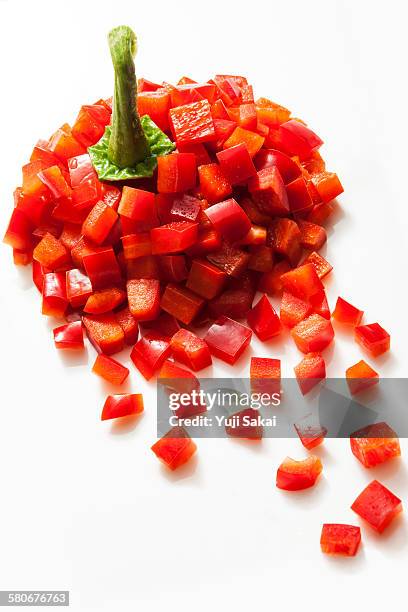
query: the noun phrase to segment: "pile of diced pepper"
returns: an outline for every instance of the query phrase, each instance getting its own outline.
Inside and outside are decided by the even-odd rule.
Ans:
[[[205,84],[183,77],[177,85],[157,84],[141,78],[138,83],[138,109],[140,116],[147,115],[175,142],[175,152],[158,158],[157,171],[152,178],[119,184],[100,182],[86,150],[99,141],[111,119],[111,99],[82,107],[72,127],[64,123],[47,141],[39,140],[23,170],[22,186],[14,191],[14,208],[4,241],[12,247],[15,265],[32,264],[34,282],[42,296],[42,314],[67,320],[54,330],[55,346],[60,349],[83,349],[83,330],[98,353],[92,372],[117,385],[122,385],[130,370],[110,356],[130,345],[132,362],[147,380],[157,375],[162,379],[184,379],[192,389],[200,385],[194,373],[211,365],[213,356],[233,366],[248,346],[253,332],[262,342],[280,334],[283,326],[290,329],[293,341],[304,356],[294,370],[302,394],[306,394],[327,375],[322,351],[334,340],[332,318],[354,330],[354,338],[373,359],[390,348],[390,336],[378,323],[360,324],[364,313],[339,296],[333,314],[329,308],[322,280],[333,268],[319,252],[327,240],[326,228],[343,188],[336,174],[328,171],[318,151],[323,141],[300,119],[292,118],[290,111],[266,98],[254,99],[252,87],[243,76],[219,75]],[[385,422],[355,433],[351,439],[351,451],[367,469],[401,454],[397,436]],[[358,497],[351,508],[381,533],[402,509],[401,500],[375,479]],[[180,424],[152,446],[154,452],[172,471],[187,462],[197,447],[182,426],[182,418],[207,410],[204,405],[179,412]],[[277,487],[291,492],[314,486],[322,470],[321,459],[311,454],[305,461],[284,460],[277,472]],[[356,555],[361,539],[359,526],[324,524],[321,541],[323,552]],[[281,360],[265,357],[251,357],[250,374],[254,389],[267,383],[280,390]],[[142,394],[120,394],[107,397],[102,413],[103,421],[143,412]],[[377,372],[363,359],[345,372],[351,394],[360,393],[380,380]],[[294,425],[303,445],[310,450],[322,443],[327,432],[304,423]],[[262,438],[262,426],[241,426],[226,433],[251,439]],[[280,314],[276,312],[267,296],[281,296]],[[263,295],[253,305],[257,290]]]

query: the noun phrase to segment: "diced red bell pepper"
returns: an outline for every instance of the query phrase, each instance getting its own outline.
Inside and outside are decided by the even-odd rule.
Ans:
[[[353,557],[357,554],[361,540],[361,532],[360,527],[342,524],[324,524],[322,530],[320,543],[322,552],[328,554],[338,554]]]
[[[312,352],[319,352],[325,349],[332,341],[334,337],[334,331],[330,321],[317,314],[313,314],[299,323],[291,330],[291,334],[299,350],[306,354]]]
[[[186,259],[184,255],[163,255],[158,257],[158,262],[160,274],[160,279],[165,282],[173,282],[178,283],[184,281],[188,276],[188,270],[186,264]]]
[[[127,276],[128,280],[133,279],[159,279],[159,270],[157,260],[153,255],[146,256],[140,257],[134,260],[130,260],[126,262],[126,266]]]
[[[195,222],[198,218],[202,209],[201,201],[194,197],[187,194],[184,194],[174,197],[169,213],[169,221],[190,221]]]
[[[59,317],[57,318],[63,317],[68,306],[68,302],[66,292],[65,272],[51,272],[44,275],[42,291],[42,314],[49,316]]]
[[[87,148],[97,143],[103,135],[105,126],[110,121],[110,114],[104,106],[99,106],[99,109],[103,114],[102,118],[99,113],[92,112],[92,106],[82,106],[72,128],[72,134],[78,142],[79,142],[86,148]],[[106,117],[106,122],[100,123],[97,119],[102,119]]]
[[[315,224],[305,221],[300,220],[298,224],[301,232],[301,243],[303,247],[308,249],[319,250],[325,243],[327,239],[327,235],[325,229],[319,225]]]
[[[84,348],[82,322],[79,320],[56,328],[53,331],[54,341],[56,349],[80,349]]]
[[[224,150],[217,153],[217,159],[224,174],[231,185],[235,185],[244,182],[256,174],[256,169],[245,144],[241,143],[230,148]]]
[[[86,153],[85,154],[74,157],[68,160],[68,167],[70,179],[70,184],[72,188],[75,188],[86,182],[91,179],[96,178],[96,173],[89,155],[90,154]]]
[[[82,232],[84,236],[88,238],[96,244],[101,245],[105,240],[112,229],[118,218],[117,213],[110,207],[102,201],[97,202],[88,215],[82,226]]]
[[[215,136],[213,141],[207,144],[207,147],[211,150],[216,152],[222,149],[224,144],[234,131],[237,125],[236,121],[228,119],[214,119],[214,124]]]
[[[106,184],[102,184],[101,197],[102,201],[112,208],[117,212],[119,205],[121,198],[122,192],[119,188],[112,185]]]
[[[291,269],[289,264],[285,259],[276,263],[271,271],[263,273],[260,279],[258,287],[258,291],[264,292],[271,296],[277,295],[282,291],[282,287],[281,276],[285,273]]]
[[[242,319],[247,316],[251,308],[254,296],[254,292],[244,287],[240,288],[228,289],[224,291],[218,296],[210,301],[208,304],[208,310],[212,318],[218,318],[223,315],[224,315],[232,319]]]
[[[134,345],[138,339],[138,335],[139,331],[138,324],[136,320],[130,311],[128,306],[126,306],[115,313],[115,316],[124,333],[125,343],[128,345]]]
[[[39,178],[38,173],[48,166],[45,162],[39,160],[37,161],[28,163],[22,167],[22,186],[23,192],[26,196],[30,196],[32,198],[39,198],[43,196],[49,200],[52,196],[50,191],[43,181]]]
[[[396,433],[387,423],[381,422],[370,425],[353,433],[350,437],[351,450],[356,457],[367,469],[383,463],[391,459],[401,455],[400,443]]]
[[[372,323],[374,324],[362,325],[355,327],[355,339],[357,343],[369,352],[375,357],[382,354],[390,349],[390,335],[377,323]]]
[[[307,257],[302,264],[312,264],[319,278],[321,279],[331,272],[333,268],[330,263],[317,252],[313,251]]]
[[[281,322],[289,328],[293,327],[306,318],[313,312],[313,308],[308,302],[297,297],[286,291],[284,291],[282,297],[280,312],[280,316]]]
[[[251,390],[255,393],[267,393],[271,395],[276,394],[280,394],[281,388],[281,363],[280,359],[251,357],[250,368]]]
[[[170,125],[177,144],[182,143],[194,143],[207,142],[211,140],[215,137],[215,133],[213,119],[211,115],[211,108],[208,100],[204,99],[196,102],[170,109],[169,114]]]
[[[254,307],[250,311],[247,316],[247,320],[248,324],[258,337],[260,340],[265,341],[277,335],[281,332],[281,326],[279,318],[273,307],[265,294],[264,294]]]
[[[221,238],[217,232],[210,226],[199,225],[197,242],[191,247],[187,250],[187,254],[191,257],[203,256],[207,254],[207,253],[211,253],[220,249],[222,243]]]
[[[86,255],[93,254],[105,251],[106,247],[98,247],[92,243],[88,240],[81,236],[79,240],[76,243],[71,249],[71,257],[73,262],[77,268],[84,268],[83,259]]]
[[[138,92],[137,99],[137,103],[138,111],[140,116],[148,115],[152,120],[161,130],[165,132],[169,130],[169,120],[168,116],[170,107],[170,94],[163,88],[158,88],[153,91],[146,91]]]
[[[323,225],[329,218],[333,213],[335,209],[334,205],[331,203],[320,203],[315,205],[308,214],[307,219],[309,221],[316,224]]]
[[[116,395],[109,395],[106,400],[102,411],[101,420],[106,420],[140,414],[144,411],[143,397],[142,394],[118,394]]]
[[[30,162],[37,161],[39,160],[45,163],[47,165],[44,167],[50,167],[59,164],[59,160],[50,149],[48,141],[43,140],[39,140],[33,149],[32,153],[30,157]]]
[[[251,223],[245,212],[233,198],[212,205],[204,211],[211,222],[215,230],[227,240],[233,242],[245,237],[251,228]]]
[[[86,315],[81,317],[89,339],[98,352],[110,355],[122,350],[124,345],[124,334],[122,329],[113,313],[108,313],[99,315]]]
[[[3,242],[18,250],[29,250],[32,246],[33,241],[32,236],[32,224],[24,213],[17,208],[14,208],[4,237]]]
[[[188,276],[186,287],[205,299],[210,300],[220,293],[224,286],[227,276],[223,271],[205,260],[193,260]]]
[[[98,354],[92,369],[94,373],[111,383],[117,385],[121,385],[125,381],[129,374],[129,369],[124,366],[112,358],[102,354]]]
[[[118,213],[123,217],[131,219],[139,224],[147,230],[157,226],[158,224],[158,219],[155,200],[155,194],[147,191],[126,186],[124,186],[118,209]]]
[[[83,264],[87,274],[91,281],[92,286],[94,290],[97,290],[116,285],[121,283],[121,274],[118,262],[112,247],[108,247],[103,250],[88,254],[83,256]]]
[[[77,308],[82,306],[85,304],[92,293],[92,286],[89,278],[78,269],[71,269],[66,272],[66,293],[68,301],[73,308]]]
[[[52,271],[43,266],[37,261],[33,260],[32,265],[32,278],[35,285],[40,293],[42,293],[44,275]]]
[[[247,102],[239,105],[236,109],[235,119],[240,127],[250,130],[256,130],[258,122],[256,107],[253,102]],[[230,111],[233,109],[229,109]]]
[[[14,249],[13,250],[13,261],[14,265],[19,266],[25,266],[32,262],[32,254],[31,252],[21,251]]]
[[[259,424],[259,411],[252,408],[248,408],[233,414],[227,418],[231,419],[233,424],[229,425],[225,424],[225,431],[228,436],[241,439],[257,440],[261,440],[263,436],[263,428],[262,424]]]
[[[171,340],[171,348],[175,359],[186,365],[191,369],[195,371],[198,371],[211,365],[212,361],[210,351],[206,342],[190,331],[185,329],[179,329],[173,336]]]
[[[299,177],[301,173],[301,170],[299,166],[291,157],[280,151],[272,149],[261,149],[254,158],[254,163],[257,171],[259,171],[272,166],[276,166],[282,178],[285,185],[287,185]]]
[[[85,313],[100,314],[111,311],[124,302],[126,298],[126,294],[123,290],[116,287],[107,288],[96,291],[89,296],[83,309]]]
[[[378,481],[374,480],[364,489],[351,506],[352,510],[371,525],[378,533],[382,533],[402,510],[402,503],[400,499]]]
[[[314,424],[311,420],[311,415],[307,415],[294,425],[296,431],[303,446],[309,450],[313,449],[323,443],[325,438],[327,434],[327,429],[319,424]]]
[[[309,158],[313,151],[319,148],[324,143],[312,130],[302,123],[294,119],[292,119],[280,125],[279,129],[280,139],[286,153],[292,156],[297,155],[301,160]]]
[[[149,322],[143,322],[142,324],[144,328],[148,329],[152,329],[161,335],[171,337],[180,330],[180,325],[174,316],[162,311],[157,319],[153,321]]]
[[[214,82],[217,87],[217,90],[221,98],[226,105],[229,106],[240,103],[242,94],[241,87],[244,83],[243,77],[236,77],[228,75],[216,75],[214,78]]]
[[[207,164],[211,163],[211,159],[205,145],[200,143],[192,144],[188,144],[178,143],[177,150],[182,153],[191,153],[195,155],[196,159],[196,163],[197,167]]]
[[[251,245],[249,249],[250,253],[250,258],[248,262],[248,269],[253,270],[257,272],[269,272],[273,269],[274,263],[274,256],[272,248],[261,244],[259,245]]]
[[[321,381],[326,378],[326,369],[324,360],[320,353],[308,353],[294,369],[298,384],[303,395],[305,395]]]
[[[94,176],[83,182],[72,190],[72,204],[74,209],[72,214],[76,214],[78,216],[82,213],[86,216],[88,211],[100,198],[102,190],[101,189],[101,184],[96,176]],[[61,203],[59,207],[63,207]]]
[[[194,98],[199,99],[207,99],[211,104],[214,100],[216,92],[216,85],[209,83],[205,83],[187,82],[181,83],[179,82],[176,88],[171,91],[172,106],[177,106],[186,104],[194,100]]]
[[[130,357],[134,364],[147,381],[159,370],[162,364],[170,355],[171,351],[170,342],[168,338],[155,332],[148,332],[135,344],[131,353]]]
[[[232,194],[232,187],[219,165],[215,163],[205,165],[198,167],[199,183],[199,190],[203,197],[207,200],[209,204],[214,204],[223,200]]]
[[[358,326],[360,323],[364,314],[364,311],[359,310],[351,304],[340,297],[338,297],[335,308],[333,312],[333,317],[336,321],[356,326]]]
[[[331,314],[326,295],[324,291],[320,293],[310,297],[310,303],[312,306],[314,312],[329,320],[331,318]]]
[[[191,394],[194,390],[198,391],[200,387],[200,383],[194,374],[174,363],[174,361],[167,359],[163,364],[158,375],[159,382],[171,392],[184,393]]]
[[[135,279],[127,281],[127,290],[129,309],[131,313],[137,321],[149,320],[153,320],[159,315],[160,299],[160,284],[158,280],[152,279]]]
[[[129,235],[126,235],[121,238],[123,249],[124,258],[127,260],[136,259],[151,254],[151,245],[150,232],[142,232],[133,234]]]
[[[196,242],[198,234],[198,223],[183,221],[166,224],[152,229],[151,232],[152,254],[166,254],[182,252],[189,248]]]
[[[341,194],[344,190],[338,177],[337,174],[324,171],[312,176],[312,182],[324,204],[329,202]]]
[[[178,320],[187,325],[191,323],[198,313],[204,304],[204,300],[188,289],[184,287],[170,283],[167,286],[161,299],[160,306],[164,311],[173,316]]]
[[[207,259],[217,267],[224,271],[229,276],[239,278],[246,268],[250,257],[248,253],[231,245],[226,242],[223,242],[220,248],[215,252],[207,255]]]
[[[346,369],[346,377],[349,389],[352,394],[355,394],[379,383],[379,376],[377,372],[363,360]]]
[[[54,270],[62,267],[69,262],[69,255],[66,249],[62,243],[50,233],[46,233],[45,235],[35,248],[33,252],[33,258],[41,264],[49,269]]]
[[[314,203],[307,186],[305,179],[301,175],[286,185],[286,190],[290,211],[294,214],[302,215],[303,216],[313,209]]]
[[[183,427],[174,427],[151,447],[152,450],[161,462],[173,471],[190,460],[192,456],[197,450],[196,444],[194,442],[189,436]]]
[[[160,85],[149,80],[147,79],[141,78],[137,80],[137,85],[138,95],[139,95],[143,92],[155,91],[161,88],[161,85]]]
[[[158,169],[157,188],[159,193],[177,193],[186,191],[195,187],[197,178],[196,159],[195,155],[191,153],[171,153],[173,154],[157,157]]]
[[[210,327],[204,339],[208,345],[211,353],[215,356],[232,365],[235,363],[250,343],[252,334],[251,330],[239,323],[227,317],[222,316]]]
[[[238,242],[242,245],[256,246],[265,245],[267,236],[267,231],[266,227],[255,225],[251,225],[249,232]]]
[[[302,299],[307,300],[315,296],[321,296],[324,291],[324,287],[315,270],[312,264],[303,264],[303,265],[288,272],[281,276],[282,284],[285,290]]]
[[[239,144],[245,144],[248,150],[250,157],[253,158],[263,146],[265,138],[253,131],[245,129],[239,126],[238,125],[232,133],[223,144],[223,148],[226,149],[230,148]]]
[[[211,106],[211,113],[214,120],[217,119],[223,119],[228,120],[229,116],[227,110],[227,109],[224,103],[221,99],[217,99]]]
[[[69,159],[86,153],[86,149],[73,135],[70,127],[66,124],[54,133],[50,140],[49,145],[50,150],[62,161],[67,164]]]
[[[277,104],[266,98],[259,98],[256,102],[256,108],[258,120],[265,124],[269,126],[276,126],[288,120],[290,116],[290,111],[284,107]]]
[[[312,455],[306,459],[301,461],[297,461],[287,457],[283,462],[278,469],[277,474],[276,486],[280,489],[291,491],[303,490],[314,486],[323,469],[322,463],[319,457]]]
[[[65,223],[63,227],[63,231],[59,237],[59,239],[68,251],[71,251],[77,244],[81,237],[81,228],[78,224]]]
[[[54,166],[44,169],[37,174],[38,178],[46,185],[52,194],[55,199],[63,197],[70,197],[72,193],[72,189],[68,184],[58,165],[54,165]]]
[[[299,228],[295,221],[286,218],[274,219],[268,230],[266,245],[272,247],[273,251],[284,257],[289,261],[291,265],[296,265],[301,257],[302,249],[300,241],[301,235]]]

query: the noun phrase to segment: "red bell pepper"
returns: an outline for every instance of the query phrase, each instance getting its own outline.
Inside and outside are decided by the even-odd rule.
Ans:
[[[92,293],[92,286],[89,278],[78,269],[71,269],[66,272],[66,293],[68,301],[73,308],[77,308],[82,306],[85,304]]]
[[[248,184],[248,188],[254,202],[263,213],[275,216],[281,216],[287,214],[289,210],[289,205],[285,187],[281,176],[276,166],[271,166],[259,171],[255,177],[251,178]]]
[[[361,540],[361,532],[360,527],[342,524],[324,524],[322,530],[320,543],[322,552],[328,554],[338,554],[353,557],[357,554]]]
[[[200,387],[200,383],[194,374],[174,363],[175,362],[168,359],[162,364],[158,377],[160,383],[167,388],[170,392],[185,393],[191,394],[194,390],[198,391]]]
[[[234,277],[239,278],[246,268],[250,257],[248,253],[231,245],[227,242],[223,242],[220,248],[215,252],[207,255],[207,259],[217,267],[225,272],[230,277]]]
[[[279,467],[277,473],[276,486],[280,489],[291,491],[303,490],[314,486],[323,469],[321,461],[317,456],[311,455],[306,459],[301,461],[297,461],[287,457]]]
[[[298,384],[303,395],[305,395],[321,381],[326,378],[326,370],[324,358],[318,353],[308,353],[294,369]]]
[[[306,354],[312,352],[319,352],[325,349],[332,341],[334,337],[334,331],[331,322],[317,314],[313,314],[299,323],[291,330],[291,334],[299,350]]]
[[[169,131],[169,120],[168,116],[170,108],[170,94],[163,88],[158,88],[153,91],[146,91],[138,92],[137,101],[137,106],[140,117],[147,114],[157,126],[163,131]]]
[[[204,304],[204,300],[188,289],[184,287],[170,283],[169,283],[166,288],[161,299],[160,306],[163,310],[177,319],[186,325],[190,324],[197,315]]]
[[[220,293],[224,287],[227,276],[223,271],[205,260],[193,260],[188,276],[186,287],[205,299],[210,300]]]
[[[232,365],[235,363],[250,343],[252,334],[251,330],[237,322],[227,317],[222,316],[210,327],[204,339],[208,345],[211,353],[215,356]]]
[[[81,237],[81,229],[80,225],[69,223],[68,222],[64,224],[62,233],[60,234],[59,239],[68,251],[71,251],[76,245],[79,241]]]
[[[93,167],[89,154],[85,152],[85,154],[73,157],[68,160],[68,167],[71,187],[75,188],[86,182],[91,179],[96,178],[96,173]]]
[[[247,320],[248,324],[258,337],[260,340],[265,341],[277,335],[281,332],[281,326],[279,318],[273,307],[265,294],[264,294],[254,307],[250,311],[247,316]]]
[[[126,235],[121,238],[123,249],[124,258],[127,260],[136,259],[151,254],[151,247],[150,232],[142,232],[133,234],[129,235]]]
[[[32,224],[24,213],[20,209],[15,208],[12,213],[9,224],[4,237],[3,242],[9,245],[13,248],[24,251],[25,250],[29,250],[32,246],[33,242],[32,233]]]
[[[125,301],[126,297],[126,293],[122,290],[116,287],[113,287],[100,290],[93,293],[89,296],[83,309],[85,313],[100,314],[111,311]]]
[[[329,218],[333,213],[335,209],[334,205],[331,203],[320,203],[315,205],[310,211],[307,216],[307,220],[310,222],[315,223],[319,225],[323,225]]]
[[[67,264],[69,261],[69,255],[66,249],[62,243],[50,233],[46,233],[45,235],[35,248],[33,252],[33,258],[42,265],[52,270],[60,268]]]
[[[37,262],[38,261],[33,260],[32,265],[32,278],[35,285],[40,293],[42,293],[44,275],[52,271],[46,268]]]
[[[223,144],[223,148],[226,149],[233,147],[239,144],[245,144],[248,150],[250,157],[253,158],[263,146],[265,139],[254,131],[248,130],[241,127],[237,126],[232,133]]]
[[[198,143],[211,141],[215,136],[214,125],[209,102],[205,99],[196,102],[170,109],[169,114],[170,125],[177,144],[182,143]]]
[[[211,159],[205,145],[198,143],[187,144],[179,143],[176,149],[181,153],[191,153],[195,155],[197,168],[202,165],[211,163]]]
[[[281,322],[289,328],[293,327],[306,318],[314,311],[310,303],[295,296],[288,292],[284,291],[282,297],[280,312],[280,316]]]
[[[251,227],[247,234],[238,242],[242,245],[256,246],[265,245],[267,236],[267,229],[264,227],[256,225],[251,225]]]
[[[21,251],[14,249],[13,250],[13,261],[14,265],[23,266],[25,266],[32,262],[32,254],[31,252]]]
[[[319,278],[321,279],[331,272],[333,268],[330,263],[317,252],[313,251],[307,257],[302,264],[312,264]]]
[[[341,194],[344,190],[339,179],[338,178],[337,174],[324,171],[312,176],[312,182],[324,204],[329,202]]]
[[[149,320],[153,320],[158,316],[160,304],[160,285],[158,280],[152,279],[135,279],[127,281],[127,290],[129,309],[131,313],[137,321]]]
[[[88,315],[81,317],[89,339],[98,352],[110,355],[122,350],[124,345],[124,334],[122,329],[113,313],[108,313],[99,315]]]
[[[370,425],[353,433],[350,437],[351,450],[356,457],[367,469],[383,463],[391,459],[401,455],[401,450],[399,440],[395,431],[385,422]]]
[[[314,266],[311,264],[304,264],[282,275],[281,279],[284,290],[285,290],[304,300],[309,300],[314,297],[320,298],[324,292],[324,287],[315,270]]]
[[[72,134],[78,142],[79,142],[86,148],[97,143],[103,135],[105,126],[110,122],[110,114],[106,108],[102,106],[95,105],[95,107],[89,106],[82,106],[74,124],[72,128]]]
[[[86,153],[85,147],[77,141],[73,135],[70,127],[65,123],[61,128],[56,131],[51,138],[49,144],[50,149],[62,162],[67,163],[70,158]]]
[[[234,242],[246,236],[251,228],[251,223],[248,217],[244,211],[233,198],[214,204],[205,210],[206,215],[212,224],[215,230],[229,242]]]
[[[301,243],[304,248],[315,250],[320,250],[327,240],[327,236],[326,232],[324,228],[316,224],[311,223],[307,221],[302,221],[300,220],[298,224],[301,232]]]
[[[372,386],[376,385],[379,381],[379,377],[377,372],[363,360],[346,369],[346,378],[351,393],[356,394]]]
[[[267,358],[251,357],[250,368],[251,390],[255,393],[267,393],[271,395],[276,394],[280,394],[281,388],[281,362],[279,359]]]
[[[230,148],[224,150],[217,153],[217,159],[224,174],[231,185],[235,185],[244,182],[256,174],[256,169],[245,144],[241,143]]]
[[[183,427],[174,427],[151,447],[152,450],[161,462],[173,471],[190,460],[192,456],[197,450],[196,444],[194,442],[189,436]]]
[[[295,429],[303,446],[309,450],[310,450],[322,444],[327,434],[327,429],[319,424],[313,424],[311,421],[311,415],[307,415],[298,422],[294,424]]]
[[[187,104],[191,102],[206,99],[211,103],[214,101],[216,90],[215,85],[208,83],[202,83],[190,82],[188,83],[180,83],[170,92],[172,106],[174,107]]]
[[[280,219],[274,219],[268,229],[267,239],[266,244],[272,248],[274,252],[284,257],[289,261],[291,265],[296,265],[301,257],[302,249],[300,241],[301,235],[299,228],[295,221],[285,218]]]
[[[118,213],[123,217],[128,218],[140,225],[140,227],[146,230],[149,230],[158,225],[158,219],[155,201],[155,194],[147,191],[126,186],[124,186],[118,209]]]
[[[196,159],[195,155],[191,153],[171,153],[173,154],[157,157],[158,167],[157,188],[159,193],[177,193],[186,191],[195,187],[197,178]]]
[[[54,166],[44,169],[37,174],[38,178],[46,185],[52,194],[52,196],[56,199],[63,197],[70,197],[72,193],[72,190],[61,171],[60,167],[58,165],[54,165]]]
[[[139,331],[138,324],[136,320],[130,311],[128,306],[125,307],[116,312],[115,315],[117,321],[123,330],[125,342],[128,345],[134,345],[138,338]]]
[[[258,120],[263,123],[269,126],[276,126],[288,120],[290,116],[290,111],[284,107],[277,104],[266,98],[259,98],[256,102],[256,108]]]
[[[263,436],[263,426],[258,422],[259,412],[252,408],[248,408],[233,414],[228,418],[232,420],[233,425],[225,425],[225,431],[228,436],[241,439],[257,440],[261,440]]]
[[[79,320],[56,328],[53,330],[54,342],[57,349],[84,349],[82,322]]]
[[[184,255],[163,255],[158,257],[158,263],[160,275],[160,279],[165,282],[173,282],[178,283],[187,279],[188,271],[186,263],[186,259]]]
[[[200,257],[212,252],[217,251],[221,248],[222,241],[219,235],[212,227],[208,227],[201,224],[198,229],[198,234],[196,243],[187,249],[187,254],[191,257]]]
[[[171,340],[171,348],[175,359],[187,366],[194,371],[198,371],[211,365],[212,361],[211,355],[208,346],[205,341],[200,338],[190,331],[185,329],[179,329],[173,336]]]
[[[299,177],[301,173],[301,170],[299,166],[292,158],[280,151],[272,149],[266,149],[262,148],[256,155],[254,159],[254,163],[257,171],[259,171],[269,167],[276,166],[282,178],[285,185],[287,185]]]
[[[374,324],[362,325],[355,327],[355,341],[375,357],[382,354],[390,349],[390,335],[377,323],[372,323]]]
[[[301,175],[286,185],[286,191],[290,210],[293,214],[301,216],[307,216],[309,212],[313,209],[314,203],[306,182],[302,176]]]
[[[112,229],[118,218],[118,214],[110,207],[102,201],[98,201],[89,213],[82,227],[82,232],[85,237],[88,238],[96,244],[101,245],[105,240]]]
[[[219,165],[215,163],[205,165],[198,167],[199,183],[199,190],[203,197],[207,200],[209,204],[214,204],[223,200],[232,194],[232,187]]]
[[[58,318],[63,317],[68,306],[68,302],[66,294],[66,289],[65,272],[52,272],[44,275],[42,291],[42,314],[49,316],[53,316]]]
[[[195,222],[199,218],[202,207],[201,201],[194,197],[186,194],[174,196],[168,217],[168,221],[188,221]]]
[[[161,335],[171,337],[180,330],[180,325],[174,316],[162,311],[156,320],[151,322],[143,322],[142,324],[144,329],[152,329]]]
[[[340,297],[338,297],[335,308],[333,312],[333,317],[337,322],[358,326],[360,323],[364,314],[364,311],[359,310],[351,304]]]
[[[184,251],[196,243],[198,232],[198,223],[194,223],[186,221],[174,222],[151,229],[152,254],[165,254],[176,253]]]
[[[128,260],[126,263],[126,268],[127,276],[128,280],[135,279],[159,279],[159,270],[157,260],[153,255],[146,256],[140,257],[134,260]]]
[[[368,485],[352,504],[351,509],[355,512],[375,529],[378,533],[382,533],[402,510],[402,503],[400,499],[378,481],[374,480]]]
[[[105,251],[106,247],[99,247],[95,245],[88,240],[81,236],[74,246],[71,249],[71,257],[73,262],[77,268],[84,268],[83,260],[84,256]]]
[[[129,369],[124,366],[112,358],[102,354],[99,354],[96,359],[92,369],[94,373],[115,385],[121,385],[125,381],[129,374]]]
[[[147,79],[141,78],[137,80],[137,84],[138,96],[143,92],[156,91],[161,88],[161,85],[160,85],[149,80]]]
[[[254,296],[254,291],[245,287],[239,288],[231,288],[224,291],[218,296],[208,302],[208,310],[211,317],[216,319],[224,315],[232,319],[243,319],[247,316],[251,308]]]
[[[289,264],[286,260],[282,260],[275,264],[271,271],[263,273],[260,278],[258,288],[259,291],[264,292],[271,296],[277,295],[282,291],[282,287],[281,276],[285,273],[291,269]]]
[[[108,247],[93,253],[87,254],[82,257],[84,267],[87,274],[90,279],[93,289],[96,290],[119,284],[121,283],[121,272],[114,252],[112,247]]]
[[[324,291],[320,293],[310,297],[310,303],[312,306],[314,312],[329,320],[330,320],[331,314],[327,300],[325,292]]]
[[[141,414],[144,409],[143,398],[142,394],[118,394],[116,395],[109,395],[106,400],[102,412],[101,421]]]
[[[250,257],[248,263],[248,269],[253,270],[257,272],[269,272],[273,270],[274,264],[274,255],[273,251],[271,247],[260,244],[261,245],[251,245],[249,249],[250,253]]]
[[[59,160],[51,150],[50,150],[48,141],[43,140],[39,140],[34,147],[30,157],[30,162],[36,161],[40,160],[47,165],[43,167],[49,167],[60,164]]]
[[[102,195],[102,201],[112,208],[117,212],[119,205],[121,199],[122,191],[118,188],[112,185],[103,184],[101,189]]]
[[[32,198],[39,198],[43,196],[49,201],[52,197],[52,194],[46,184],[40,179],[38,175],[40,171],[48,167],[48,165],[44,162],[39,160],[37,161],[28,163],[22,167],[22,186],[23,194]]]
[[[280,138],[284,151],[291,156],[297,155],[301,159],[307,159],[311,155],[313,151],[319,148],[324,143],[310,128],[296,120],[292,119],[287,121],[279,126],[279,132]]]
[[[171,351],[170,342],[168,338],[157,333],[153,332],[149,332],[144,336],[135,344],[131,353],[130,357],[134,364],[147,381],[159,370],[162,364],[170,355]]]

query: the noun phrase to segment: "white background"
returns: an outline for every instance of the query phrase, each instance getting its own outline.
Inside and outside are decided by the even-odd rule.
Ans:
[[[276,467],[287,454],[299,459],[307,455],[297,440],[265,440],[257,446],[226,440],[198,441],[198,458],[178,473],[169,476],[149,449],[155,438],[154,384],[147,385],[133,368],[128,389],[145,392],[145,414],[128,429],[98,421],[108,387],[90,372],[95,355],[89,344],[85,356],[70,358],[55,351],[51,335],[53,323],[41,317],[39,295],[31,283],[29,271],[13,268],[9,247],[0,246],[1,364],[0,501],[0,589],[70,589],[72,610],[120,611],[165,609],[175,611],[233,608],[343,610],[345,606],[379,611],[400,604],[405,592],[408,552],[406,520],[402,517],[381,537],[363,527],[364,546],[356,559],[330,559],[319,552],[321,522],[359,522],[348,507],[367,482],[376,476],[406,501],[408,492],[406,463],[400,461],[367,472],[352,456],[347,440],[329,440],[318,452],[324,464],[324,475],[315,489],[299,494],[285,494],[274,487]],[[392,351],[374,362],[383,377],[407,376],[407,227],[406,188],[407,163],[406,14],[403,1],[318,1],[188,2],[177,0],[146,2],[0,2],[1,108],[1,192],[0,225],[3,234],[12,206],[12,191],[20,182],[20,171],[38,137],[48,137],[62,122],[73,122],[80,105],[111,94],[112,74],[105,34],[113,26],[127,22],[139,35],[138,75],[155,80],[175,81],[185,74],[202,81],[217,73],[244,73],[254,85],[256,94],[273,98],[306,120],[326,141],[322,151],[330,169],[337,171],[346,190],[330,234],[326,255],[336,270],[327,284],[331,308],[339,293],[366,311],[366,323],[378,321],[392,334]],[[339,332],[334,350],[327,350],[328,376],[340,376],[362,355],[350,336]],[[281,357],[286,376],[301,357],[289,342],[253,343],[252,354]],[[248,358],[242,358],[235,370],[215,364],[214,373],[247,374]]]

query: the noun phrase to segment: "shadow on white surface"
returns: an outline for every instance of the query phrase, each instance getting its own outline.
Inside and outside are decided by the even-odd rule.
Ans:
[[[172,471],[163,464],[160,465],[161,476],[170,482],[174,482],[183,481],[188,479],[194,481],[194,484],[199,485],[203,482],[202,480],[200,471],[198,470],[199,458],[197,452],[188,462],[176,470]]]
[[[55,349],[58,356],[63,365],[67,367],[75,367],[87,365],[89,361],[89,355],[86,345],[85,348],[80,350],[68,349]]]
[[[133,432],[144,415],[142,414],[136,415],[131,415],[115,419],[113,421],[110,431],[111,435],[124,435]]]

